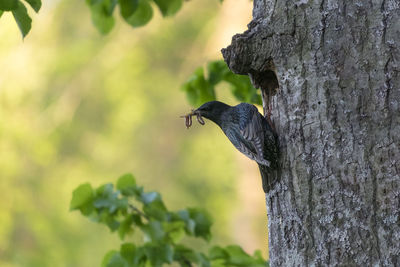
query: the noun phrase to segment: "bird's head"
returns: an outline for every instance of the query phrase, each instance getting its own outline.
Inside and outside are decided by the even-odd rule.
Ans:
[[[193,112],[195,114],[199,114],[199,115],[208,119],[218,124],[220,124],[220,119],[223,113],[232,107],[224,103],[217,101],[211,101],[205,103]]]

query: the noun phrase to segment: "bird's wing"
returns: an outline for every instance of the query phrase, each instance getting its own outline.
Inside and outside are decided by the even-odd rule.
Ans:
[[[246,142],[243,143],[247,144],[251,144],[254,149],[256,154],[254,160],[263,165],[269,166],[270,162],[264,158],[264,130],[262,118],[255,106],[252,106],[249,113],[247,118],[244,118],[240,124],[240,133],[243,137]]]
[[[242,153],[251,159],[256,160],[257,156],[257,152],[254,146],[246,141],[238,131],[234,129],[228,129],[224,132],[233,145]]]
[[[232,143],[238,150],[249,158],[263,165],[270,166],[270,162],[264,158],[263,148],[264,144],[264,135],[262,123],[261,119],[258,115],[258,110],[253,106],[251,107],[256,110],[248,110],[240,115],[242,115],[239,119],[239,128],[228,128],[225,132],[228,138]]]

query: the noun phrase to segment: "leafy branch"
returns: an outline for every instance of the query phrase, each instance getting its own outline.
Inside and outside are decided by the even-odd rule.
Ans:
[[[161,196],[158,192],[145,192],[142,187],[137,185],[134,178],[130,173],[119,177],[114,190],[114,184],[106,184],[94,189],[89,183],[83,184],[74,190],[70,206],[70,210],[78,210],[85,216],[97,223],[104,224],[113,232],[118,232],[121,241],[137,232],[143,238],[141,243],[126,242],[122,243],[119,249],[110,251],[103,257],[102,267],[160,266],[175,262],[182,266],[195,266],[206,267],[215,266],[219,267],[230,266],[265,267],[266,263],[258,250],[253,256],[247,254],[243,249],[236,245],[224,247],[215,246],[209,249],[208,254],[199,252],[181,243],[182,239],[188,236],[202,239],[208,242],[211,238],[211,218],[205,211],[194,208],[188,208],[177,211],[169,211],[163,202]]]
[[[171,16],[181,9],[184,0],[85,0],[91,12],[92,21],[96,28],[103,34],[108,34],[115,25],[114,12],[118,5],[122,17],[127,23],[133,27],[138,27],[146,25],[153,17],[153,4],[158,7],[163,17]],[[0,18],[4,11],[11,11],[16,22],[19,28],[23,38],[30,32],[32,21],[22,0],[0,0]],[[41,0],[24,0],[34,9],[35,13],[39,11],[42,5]]]
[[[158,7],[163,17],[172,16],[181,9],[184,0],[86,0],[86,2],[90,7],[93,23],[100,32],[104,34],[109,33],[115,24],[115,20],[113,14],[117,5],[119,5],[120,14],[125,21],[127,23],[133,27],[138,27],[146,25],[153,17],[153,2]]]
[[[208,62],[206,69],[202,67],[197,68],[187,82],[182,86],[182,90],[186,92],[187,98],[190,104],[196,107],[199,106],[205,102],[215,100],[216,98],[216,86],[222,82],[225,82],[229,84],[232,93],[236,99],[242,102],[252,103],[262,105],[261,96],[252,85],[248,76],[235,74],[231,71],[223,60]]]
[[[227,65],[223,60],[216,60],[208,63],[206,68],[198,67],[182,88],[186,92],[188,100],[193,106],[198,106],[205,102],[216,99],[215,87],[220,83],[225,82],[229,84],[233,95],[240,101],[262,105],[261,97],[257,91],[252,85],[248,76],[244,75],[237,75],[231,72]],[[174,15],[182,6],[183,0],[85,0],[90,7],[93,23],[101,33],[106,34],[113,28],[115,21],[113,14],[117,5],[119,5],[120,13],[124,20],[133,27],[137,27],[145,25],[151,20],[153,13],[152,2],[158,7],[164,17]],[[21,0],[0,0],[0,18],[4,11],[11,11],[21,32],[23,38],[27,35],[31,28],[31,19],[24,4]],[[42,4],[40,0],[25,0],[37,13],[40,9]]]
[[[27,35],[31,28],[31,23],[32,21],[28,13],[24,3],[20,0],[0,0],[0,17],[3,15],[4,11],[12,12],[14,18],[19,28],[23,38]],[[35,12],[39,11],[42,5],[41,0],[25,0],[31,7]]]

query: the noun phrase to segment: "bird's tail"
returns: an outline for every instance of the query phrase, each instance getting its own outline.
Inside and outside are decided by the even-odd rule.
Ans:
[[[264,165],[258,164],[262,180],[262,185],[264,193],[268,193],[272,187],[276,182],[278,179],[278,174],[276,170],[274,170],[271,168]]]
[[[268,176],[268,167],[264,165],[258,164],[262,180],[262,186],[264,193],[267,193],[269,191],[270,187]]]

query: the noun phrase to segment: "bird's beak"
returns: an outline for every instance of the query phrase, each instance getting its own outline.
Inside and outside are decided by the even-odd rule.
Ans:
[[[191,110],[193,111],[189,114],[193,116],[197,116],[201,115],[201,111],[197,109],[195,110]]]

